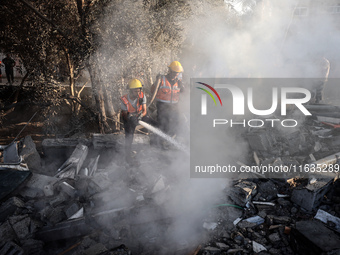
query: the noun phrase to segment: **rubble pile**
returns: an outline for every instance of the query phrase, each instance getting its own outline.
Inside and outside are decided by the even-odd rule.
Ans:
[[[307,171],[300,171],[299,167],[312,162],[321,163],[332,164],[337,161],[336,155],[340,150],[340,128],[339,107],[328,105],[307,105],[306,107],[313,115],[307,118],[299,125],[293,128],[287,128],[283,129],[279,127],[273,127],[269,124],[261,128],[252,128],[244,135],[248,142],[250,148],[254,153],[252,161],[257,165],[268,166],[294,166],[297,171],[301,176]],[[327,161],[316,161],[332,155]],[[279,176],[275,173],[276,177],[286,177],[284,176]],[[331,108],[334,112],[328,112]],[[307,178],[311,172],[307,172]],[[275,117],[271,119],[279,119]]]
[[[304,204],[294,203],[294,191],[298,188],[305,190],[306,179],[294,178],[287,181],[283,179],[246,179],[235,181],[231,189],[225,191],[226,198],[225,203],[210,211],[211,217],[207,220],[212,228],[206,229],[210,237],[210,241],[202,245],[201,254],[283,254],[337,254],[340,250],[340,238],[339,234],[340,220],[340,192],[340,182],[332,180],[329,191],[319,198],[318,205],[308,210],[300,206],[306,204],[313,204],[314,197],[305,197]]]
[[[214,228],[207,229],[210,237],[209,242],[201,245],[200,254],[296,254],[340,254],[339,230],[340,226],[340,184],[339,177],[340,136],[338,107],[327,105],[308,105],[307,108],[313,113],[313,117],[307,118],[302,125],[286,130],[271,127],[251,128],[244,135],[248,142],[251,152],[251,157],[247,165],[256,166],[258,171],[239,175],[239,180],[234,182],[231,188],[226,189],[225,194],[228,199],[219,207],[213,210],[209,222]],[[263,172],[260,171],[262,166],[286,166],[294,171]],[[242,161],[239,165],[245,165]]]
[[[42,157],[37,151],[31,137],[25,137],[20,153],[32,173],[29,179],[0,204],[0,254],[86,254],[90,255],[117,254],[190,254],[194,255],[245,254],[334,254],[340,253],[340,183],[337,172],[333,171],[286,174],[275,175],[254,173],[248,173],[229,183],[222,195],[207,205],[204,212],[189,212],[181,211],[181,207],[166,211],[168,194],[176,192],[175,184],[178,177],[166,168],[180,152],[172,151],[164,151],[148,146],[148,150],[138,150],[136,163],[126,168],[121,152],[124,141],[124,135],[104,135],[94,134],[90,139],[80,138],[48,139],[44,140]],[[340,150],[339,135],[337,129],[320,119],[312,118],[305,121],[305,125],[297,128],[288,133],[272,128],[251,129],[244,135],[248,141],[252,159],[244,164],[260,167],[278,165],[311,166],[320,162],[330,167],[339,164],[337,154]],[[175,218],[187,213],[199,223],[199,228],[195,230],[200,236],[200,241],[189,235],[182,237],[181,242],[176,242],[169,237],[174,230],[172,224]],[[134,145],[137,150],[150,143],[147,135],[136,135]],[[202,218],[193,216],[203,214]],[[151,167],[158,171],[149,171]],[[320,110],[316,116],[321,116]]]
[[[171,218],[161,207],[168,187],[166,178],[160,174],[148,173],[144,166],[134,166],[127,168],[123,165],[117,165],[121,160],[114,157],[124,141],[124,135],[101,136],[96,134],[90,139],[49,139],[43,142],[44,150],[44,158],[36,162],[27,161],[33,170],[31,176],[27,182],[19,188],[13,196],[3,201],[0,207],[0,254],[131,254],[132,250],[136,254],[153,254],[158,251],[162,230],[156,228],[158,224],[166,229]],[[33,141],[27,136],[24,150],[26,158],[36,154],[31,152],[35,149]],[[98,161],[102,155],[110,156],[110,161],[105,169]],[[145,137],[136,135],[137,146],[146,142]],[[63,164],[60,158],[64,151],[71,152]],[[153,155],[157,157],[159,151],[153,151]],[[166,245],[163,249],[163,254],[167,253]],[[34,168],[39,163],[41,167]]]

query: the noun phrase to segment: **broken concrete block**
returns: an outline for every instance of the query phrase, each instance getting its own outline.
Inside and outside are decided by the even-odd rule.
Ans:
[[[53,196],[54,194],[54,184],[47,184],[49,185],[45,185],[43,191],[44,191],[44,195],[47,197]]]
[[[265,201],[269,201],[273,199],[277,196],[278,192],[276,185],[270,180],[263,182],[258,183],[259,192],[261,193],[261,197],[265,199]]]
[[[82,144],[78,144],[75,149],[72,153],[70,157],[66,160],[58,170],[58,172],[55,176],[61,178],[68,176],[66,177],[74,178],[74,175],[77,175],[83,164],[87,156],[88,152],[88,148],[87,146]]]
[[[238,227],[242,229],[248,229],[253,228],[258,225],[256,223],[248,222],[244,220],[243,220],[237,224]]]
[[[36,221],[38,220],[31,219],[30,226],[30,232],[31,234],[37,232],[42,226],[43,228],[43,223],[40,221]]]
[[[340,118],[329,117],[323,116],[316,116],[318,121],[323,122],[325,122],[335,124],[340,124]]]
[[[89,171],[87,167],[83,168],[81,168],[78,174],[80,176],[89,176]]]
[[[321,150],[322,148],[322,146],[320,142],[316,141],[313,149],[315,150],[313,151],[317,151],[316,152]]]
[[[242,253],[240,254],[244,253],[244,250],[240,248],[236,248],[232,249],[229,249],[227,252],[227,254],[239,254]]]
[[[96,158],[91,160],[91,163],[90,161],[88,168],[89,166],[89,174],[87,175],[91,176],[94,176],[96,172],[98,167],[98,163],[100,155],[99,154]]]
[[[247,181],[240,181],[239,183],[235,185],[229,190],[228,194],[231,200],[232,200],[238,205],[243,207],[256,195],[257,191],[257,186],[255,183]]]
[[[170,190],[169,185],[168,187],[162,190],[155,193],[154,193],[152,198],[155,203],[156,204],[160,206],[164,204],[168,201],[169,197],[169,188]]]
[[[25,186],[30,188],[34,187],[42,189],[45,185],[52,183],[54,183],[59,180],[58,179],[54,177],[49,176],[41,174],[33,173],[31,178],[30,179],[26,184]]]
[[[30,225],[31,221],[30,217],[27,216],[29,215],[22,215],[18,216],[13,216],[9,218],[9,221],[13,229],[20,240],[22,240],[27,237],[30,233]]]
[[[97,206],[95,211],[99,210],[103,211],[124,207],[129,207],[134,203],[135,199],[135,193],[126,187],[122,188],[120,188],[112,186],[110,189],[100,193],[95,194],[92,198],[93,198],[93,203]]]
[[[317,207],[320,204],[323,197],[329,190],[330,189],[330,185],[333,181],[328,179],[329,180],[319,180],[316,182],[312,184],[306,184],[308,185],[302,188],[295,188],[292,193],[291,197],[291,201],[295,203],[308,211],[310,211]]]
[[[67,200],[68,202],[69,196],[67,194],[62,192],[63,193],[60,193],[55,197],[50,200],[49,203],[51,206],[56,207],[62,203],[66,202]]]
[[[217,223],[213,222],[204,222],[203,224],[203,228],[209,231],[211,231],[215,229],[218,225]]]
[[[24,206],[24,202],[18,198],[17,197],[13,197],[11,198],[10,198],[0,206],[0,222],[1,222],[5,221],[8,217],[13,215],[15,211],[19,208],[23,208]]]
[[[140,202],[145,200],[143,194],[141,193],[139,193],[136,198],[136,201]]]
[[[46,254],[46,253],[43,248],[44,248],[44,244],[42,241],[38,240],[30,239],[25,240],[27,239],[23,240],[22,239],[21,246],[22,244],[22,248],[25,252],[25,254],[43,255]]]
[[[238,222],[238,227],[241,228],[252,228],[263,223],[264,223],[264,219],[259,216],[253,216],[255,217],[251,217],[243,220],[239,223]]]
[[[88,191],[87,193],[88,187],[89,178],[86,176],[78,176],[78,178],[74,185],[77,191],[78,196],[83,197],[88,196]]]
[[[263,245],[258,243],[254,241],[252,241],[253,250],[255,253],[259,253],[263,251],[267,251],[267,250]]]
[[[75,213],[79,211],[80,207],[77,203],[73,203],[70,205],[65,207],[65,213],[67,217],[68,218],[69,218],[75,214]]]
[[[5,243],[5,245],[4,246],[0,248],[0,254],[7,255],[7,254],[10,255],[14,254],[17,255],[23,255],[25,254],[23,249],[13,242],[12,241]]]
[[[48,217],[51,213],[53,209],[53,207],[48,205],[46,206],[39,212],[41,222],[42,221],[48,220],[47,219]]]
[[[320,222],[316,220],[311,220],[309,221],[301,221],[296,223],[296,228],[293,228],[291,232],[292,246],[293,249],[296,253],[301,254],[317,255],[318,254],[339,254],[330,252],[340,251],[340,239],[338,235],[334,232],[326,227]]]
[[[102,191],[112,186],[112,183],[106,173],[98,173],[95,175],[90,179],[88,184],[89,188],[89,192],[90,194],[94,194]]]
[[[9,222],[10,221],[5,221],[4,223],[0,225],[0,240],[2,241],[13,240],[15,238],[15,234]]]
[[[328,213],[327,212],[320,209],[317,212],[317,213],[314,218],[319,220],[324,223],[330,225],[331,228],[340,233],[340,218],[334,216]]]
[[[27,188],[25,187],[21,189],[19,193],[21,196],[26,198],[31,199],[39,198],[44,196],[44,194],[43,190],[35,188]]]
[[[274,255],[284,255],[284,253],[282,253],[280,249],[270,248],[269,250],[269,254]],[[294,253],[289,253],[292,254]]]
[[[124,143],[125,141],[124,134],[93,134],[92,136],[92,140],[93,146],[95,150],[105,148],[113,148],[117,150],[119,150],[122,148],[124,148]]]
[[[81,219],[72,220],[68,221],[59,223],[54,226],[48,226],[43,228],[39,231],[36,234],[36,238],[45,242],[50,241],[60,240],[70,238],[76,237],[84,235],[91,233],[92,229],[89,225],[85,223],[85,219],[83,218]]]
[[[278,204],[284,207],[291,207],[291,203],[292,204],[290,201],[283,198],[278,198],[277,200]]]
[[[68,218],[68,220],[82,218],[84,215],[84,209],[83,207],[81,208],[76,212]]]
[[[269,235],[268,238],[271,243],[275,243],[281,240],[281,238],[279,234],[280,233],[273,233]]]
[[[54,224],[61,222],[64,220],[66,220],[66,216],[64,211],[64,207],[63,206],[59,206],[61,207],[53,208],[53,209],[48,216],[48,221]]]
[[[164,189],[165,189],[166,185],[165,187],[164,177],[162,176],[161,175],[155,184],[151,192],[151,193],[155,193],[160,191]]]
[[[221,250],[219,248],[208,246],[209,247],[205,247],[203,250],[203,254],[215,255],[219,255],[221,254]]]
[[[216,246],[223,251],[223,250],[227,250],[231,247],[229,246],[224,243],[216,242]]]
[[[87,146],[91,146],[91,141],[87,139],[81,138],[63,138],[61,139],[44,139],[42,142],[42,148],[45,156],[50,157],[56,157],[56,155],[65,157],[69,156],[78,144],[83,144]]]
[[[103,244],[99,243],[96,244],[85,250],[84,251],[83,255],[98,255],[103,253],[107,251],[107,249]]]
[[[233,225],[235,226],[240,222],[242,221],[242,218],[239,217],[237,218],[233,221]]]
[[[85,236],[81,242],[80,247],[81,248],[84,250],[89,248],[90,247],[95,245],[96,244],[98,243],[89,236]]]
[[[76,189],[68,183],[65,181],[59,184],[59,186],[60,190],[64,192],[72,198],[74,197],[76,193]]]
[[[340,154],[340,152],[337,153],[333,154],[323,158],[311,163],[308,165],[306,165],[310,167],[308,168],[315,167],[315,169],[317,169],[316,166],[320,166],[323,171],[324,167],[324,166],[334,164],[337,162],[337,156],[339,156]],[[327,176],[331,178],[336,176],[336,173],[332,172],[334,171],[331,171],[327,172],[322,172],[322,175],[325,179]],[[313,172],[316,174],[318,171]],[[309,171],[308,173],[310,173]]]
[[[28,167],[31,171],[35,171],[40,172],[42,171],[41,163],[41,159],[39,154],[36,149],[36,146],[31,136],[26,136],[24,139],[23,144],[22,151],[21,149],[20,155],[22,156],[23,160],[28,166]]]
[[[52,192],[47,192],[46,188],[44,188],[48,185],[53,185],[58,179],[54,177],[49,176],[35,173],[33,173],[31,177],[27,183],[26,184],[23,193],[24,196],[34,198],[44,196],[46,191],[48,195]]]
[[[264,219],[262,217],[258,216],[254,216],[249,218],[248,218],[243,221],[245,221],[251,223],[256,223],[254,224],[259,225],[263,223],[264,223]]]
[[[271,215],[267,215],[267,221],[272,222],[274,224],[281,224],[286,225],[290,223],[291,222],[291,218],[287,216],[281,216]]]

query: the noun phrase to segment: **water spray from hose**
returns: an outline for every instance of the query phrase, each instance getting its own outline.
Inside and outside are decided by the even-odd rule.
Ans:
[[[182,144],[178,142],[174,139],[160,130],[161,129],[156,128],[145,122],[140,120],[139,123],[141,125],[145,127],[146,128],[159,136],[172,144],[178,149],[188,154],[189,156],[189,152],[187,148]]]

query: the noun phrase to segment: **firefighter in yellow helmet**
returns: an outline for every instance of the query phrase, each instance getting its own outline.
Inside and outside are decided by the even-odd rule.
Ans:
[[[139,121],[147,114],[146,105],[146,98],[142,90],[142,84],[140,80],[136,79],[132,79],[129,83],[128,87],[129,91],[128,94],[121,96],[121,115],[123,120],[125,132],[125,147],[126,159],[129,164],[131,157],[131,147],[136,126],[137,126]]]
[[[178,104],[180,97],[180,92],[184,92],[184,87],[182,83],[182,78],[183,68],[179,61],[173,61],[168,67],[168,73],[165,75],[158,75],[155,82],[152,86],[151,90],[152,94],[156,92],[156,97],[157,117],[158,127],[164,132],[171,136],[175,134],[176,129],[178,125],[179,114],[178,110]]]

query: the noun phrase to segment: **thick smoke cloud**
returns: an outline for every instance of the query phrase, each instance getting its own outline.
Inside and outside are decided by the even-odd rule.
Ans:
[[[325,77],[322,68],[324,64],[323,57],[328,58],[332,64],[339,56],[337,46],[340,40],[337,30],[337,15],[328,13],[326,6],[321,3],[313,4],[308,1],[299,5],[299,1],[258,1],[251,14],[245,14],[238,8],[229,10],[227,3],[225,12],[218,13],[214,12],[214,15],[209,15],[210,11],[207,5],[204,12],[191,20],[188,31],[187,43],[190,44],[190,52],[185,55],[184,61],[190,66],[197,66],[193,72],[193,76],[214,77],[250,77],[255,78],[276,77]],[[302,6],[308,7],[307,16],[301,16],[295,15]],[[233,2],[248,2],[246,1],[229,1]]]
[[[183,95],[181,106],[183,119],[189,119],[189,103],[190,77],[203,77],[207,78],[228,77],[256,78],[305,77],[324,77],[324,58],[328,58],[331,63],[339,54],[337,48],[340,41],[332,17],[319,16],[311,17],[298,17],[293,15],[297,5],[297,1],[249,1],[250,5],[245,1],[244,7],[238,4],[236,8],[230,8],[230,4],[212,5],[199,1],[189,1],[192,8],[192,16],[182,22],[185,39],[182,48],[182,52],[177,59],[171,59],[167,62],[178,59],[184,67],[184,81],[187,86],[187,93]],[[162,234],[166,235],[166,239],[179,244],[187,237],[200,237],[201,232],[205,231],[202,227],[203,220],[207,215],[207,210],[217,203],[223,203],[225,198],[223,191],[228,183],[227,179],[190,179],[189,172],[189,159],[186,154],[179,151],[164,152],[158,155],[154,150],[144,148],[143,157],[158,158],[155,162],[142,164],[144,179],[138,181],[150,180],[155,176],[165,176],[166,194],[156,201],[172,218],[172,225]],[[216,150],[227,158],[234,159],[239,155],[247,155],[248,151],[244,144],[236,139],[234,134],[226,131],[225,137],[220,139],[225,143],[214,146],[208,138],[205,145]],[[135,29],[138,24],[131,22],[134,37],[143,39],[129,51],[124,48],[119,50],[119,43],[115,42],[118,49],[113,50],[115,58],[123,58],[132,52],[143,59],[161,59],[160,52],[153,58],[152,50],[145,39],[143,34],[139,34],[142,30]],[[124,64],[112,70],[115,74],[135,66],[128,61],[137,61],[138,57],[128,57]],[[178,127],[182,136],[188,136],[188,122],[183,121],[184,125]],[[105,60],[109,60],[113,57],[105,54],[111,50],[102,49]],[[128,9],[120,8],[121,13],[131,14]],[[108,18],[108,21],[116,21],[118,16]],[[187,137],[175,137],[187,142]],[[158,65],[159,69],[164,69],[164,64]],[[198,134],[197,139],[206,139]],[[124,187],[129,184],[121,182]]]

